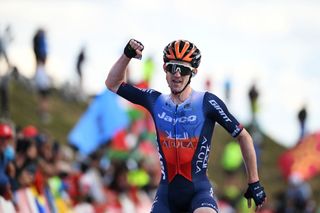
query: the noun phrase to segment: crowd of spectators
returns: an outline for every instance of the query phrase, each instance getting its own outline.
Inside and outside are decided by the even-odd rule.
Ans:
[[[12,124],[2,122],[0,126],[0,194],[4,199],[12,202],[17,210],[25,209],[23,212],[35,212],[30,207],[30,199],[25,199],[23,195],[31,192],[33,201],[36,205],[38,213],[43,209],[49,212],[146,212],[150,210],[154,194],[160,175],[156,157],[156,150],[152,143],[145,141],[138,145],[135,151],[128,152],[129,145],[118,136],[116,140],[110,141],[88,156],[83,156],[73,147],[61,144],[45,133],[39,131],[37,127],[31,125],[21,128],[15,128]]]

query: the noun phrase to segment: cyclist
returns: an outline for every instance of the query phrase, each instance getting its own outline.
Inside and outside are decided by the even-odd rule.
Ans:
[[[214,126],[216,122],[225,128],[233,137],[237,138],[241,148],[244,161],[246,166],[248,179],[248,188],[245,195],[251,208],[251,199],[255,200],[256,210],[260,209],[266,198],[264,188],[260,185],[256,162],[256,157],[251,136],[232,115],[222,101],[212,93],[195,91],[190,87],[191,78],[196,75],[200,64],[201,56],[200,50],[191,42],[184,40],[177,40],[170,43],[165,47],[163,54],[163,67],[166,74],[166,79],[171,92],[168,96],[152,89],[141,89],[125,82],[125,73],[131,58],[141,59],[144,47],[141,42],[131,39],[124,48],[124,52],[112,67],[105,82],[107,88],[133,103],[143,106],[150,112],[155,122],[161,171],[161,180],[150,212],[193,212],[197,213],[208,212],[218,212],[218,208],[211,185],[207,176],[207,167]]]

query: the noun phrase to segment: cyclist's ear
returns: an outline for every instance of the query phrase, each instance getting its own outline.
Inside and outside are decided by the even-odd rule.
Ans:
[[[198,70],[199,69],[195,68],[192,70],[192,77],[193,77],[197,74]]]
[[[164,72],[166,72],[166,64],[164,62],[163,67]]]

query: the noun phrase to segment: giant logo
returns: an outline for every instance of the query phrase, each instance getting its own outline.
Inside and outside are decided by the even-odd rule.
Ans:
[[[152,89],[139,88],[137,88],[143,92],[147,93],[151,93],[150,94],[154,92],[154,90]]]
[[[173,123],[173,125],[177,124],[178,123],[184,123],[196,121],[197,117],[196,115],[184,116],[176,118],[172,118],[169,114],[168,116],[165,112],[162,112],[162,114],[158,114],[158,116],[159,118],[171,123]]]
[[[226,122],[232,122],[232,120],[228,117],[224,111],[220,106],[215,100],[210,100],[209,103],[216,109]]]

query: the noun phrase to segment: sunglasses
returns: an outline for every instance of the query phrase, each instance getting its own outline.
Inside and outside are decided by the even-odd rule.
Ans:
[[[186,76],[191,74],[193,69],[192,67],[186,65],[175,63],[170,63],[170,62],[165,64],[165,70],[170,73],[174,75],[176,72],[180,72],[181,77],[182,76]]]

